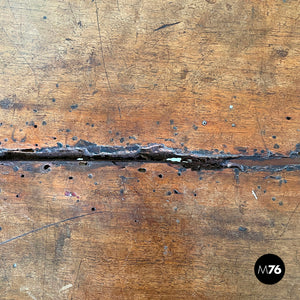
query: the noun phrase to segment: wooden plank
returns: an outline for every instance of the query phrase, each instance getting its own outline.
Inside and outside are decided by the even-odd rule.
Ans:
[[[299,205],[299,171],[237,173],[233,169],[203,171],[199,172],[181,169],[175,165],[162,163],[56,162],[21,162],[1,162],[0,195],[0,240],[1,254],[0,283],[1,299],[204,299],[298,299],[300,286],[299,281],[300,218]],[[253,268],[258,257],[269,252],[279,255],[285,263],[286,271],[284,278],[272,287],[260,283],[255,277]]]
[[[53,147],[58,143],[74,145],[79,138],[101,145],[124,145],[128,143],[163,143],[170,147],[208,150],[217,149],[224,152],[239,153],[240,146],[246,148],[248,154],[269,150],[287,155],[299,142],[299,32],[298,1],[219,1],[209,0],[203,1],[177,0],[169,2],[158,0],[110,1],[31,1],[0,1],[1,44],[0,88],[0,138],[3,148],[20,148]]]

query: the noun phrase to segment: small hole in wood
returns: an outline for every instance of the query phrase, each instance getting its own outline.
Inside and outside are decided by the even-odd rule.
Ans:
[[[50,165],[46,164],[47,165],[44,165],[43,169],[46,170],[50,168]]]

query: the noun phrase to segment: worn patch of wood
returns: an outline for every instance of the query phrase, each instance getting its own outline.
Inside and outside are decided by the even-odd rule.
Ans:
[[[277,299],[296,298],[296,292],[299,288],[299,262],[297,258],[299,254],[299,171],[273,173],[269,172],[241,173],[237,175],[233,170],[199,172],[181,169],[173,165],[154,163],[131,163],[125,167],[106,162],[50,162],[28,162],[6,163],[1,166],[0,234],[1,260],[1,294],[3,299],[25,299],[29,292],[38,299],[76,299],[159,298],[163,299],[236,298],[259,298],[263,295]],[[282,281],[272,287],[262,285],[254,276],[253,267],[257,257],[270,251],[277,253],[285,261],[287,271]]]
[[[144,0],[42,1],[0,1],[0,215],[0,299],[297,299],[299,288],[299,121],[299,22],[297,1],[238,1]],[[280,255],[286,266],[286,274],[279,283],[271,287],[263,285],[254,277],[253,267],[258,257],[270,252]]]
[[[235,1],[231,3],[220,1],[137,1],[94,1],[52,2],[19,0],[12,3],[7,1],[0,4],[1,37],[0,118],[0,141],[4,148],[29,148],[52,147],[60,144],[73,146],[80,138],[101,145],[114,145],[164,143],[167,147],[223,151],[237,154],[241,148],[251,154],[270,151],[287,155],[299,141],[299,51],[298,1]]]

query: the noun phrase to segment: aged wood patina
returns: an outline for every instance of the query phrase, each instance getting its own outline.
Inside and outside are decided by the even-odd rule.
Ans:
[[[210,0],[193,1],[97,0],[54,1],[32,0],[2,0],[0,4],[0,196],[0,299],[273,299],[300,299],[300,213],[299,209],[300,159],[299,1],[294,0],[232,0],[228,1]],[[266,253],[275,253],[285,262],[285,276],[273,286],[263,284],[254,275],[254,265],[258,258]]]

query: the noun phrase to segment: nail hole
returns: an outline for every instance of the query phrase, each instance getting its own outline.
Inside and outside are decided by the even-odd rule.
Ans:
[[[37,125],[32,126],[35,128],[37,128]]]
[[[287,120],[291,120],[291,117],[287,116],[286,118]]]
[[[163,175],[161,174],[158,175],[159,178],[163,178]]]
[[[50,165],[46,164],[48,165],[44,165],[43,169],[46,170],[50,168]]]
[[[71,180],[74,178],[71,176],[68,178]]]
[[[144,168],[139,168],[138,171],[144,173],[146,172],[146,169]]]
[[[23,178],[26,176],[23,174],[21,174],[20,177]]]
[[[91,210],[94,211],[97,209],[94,207],[92,207]]]

